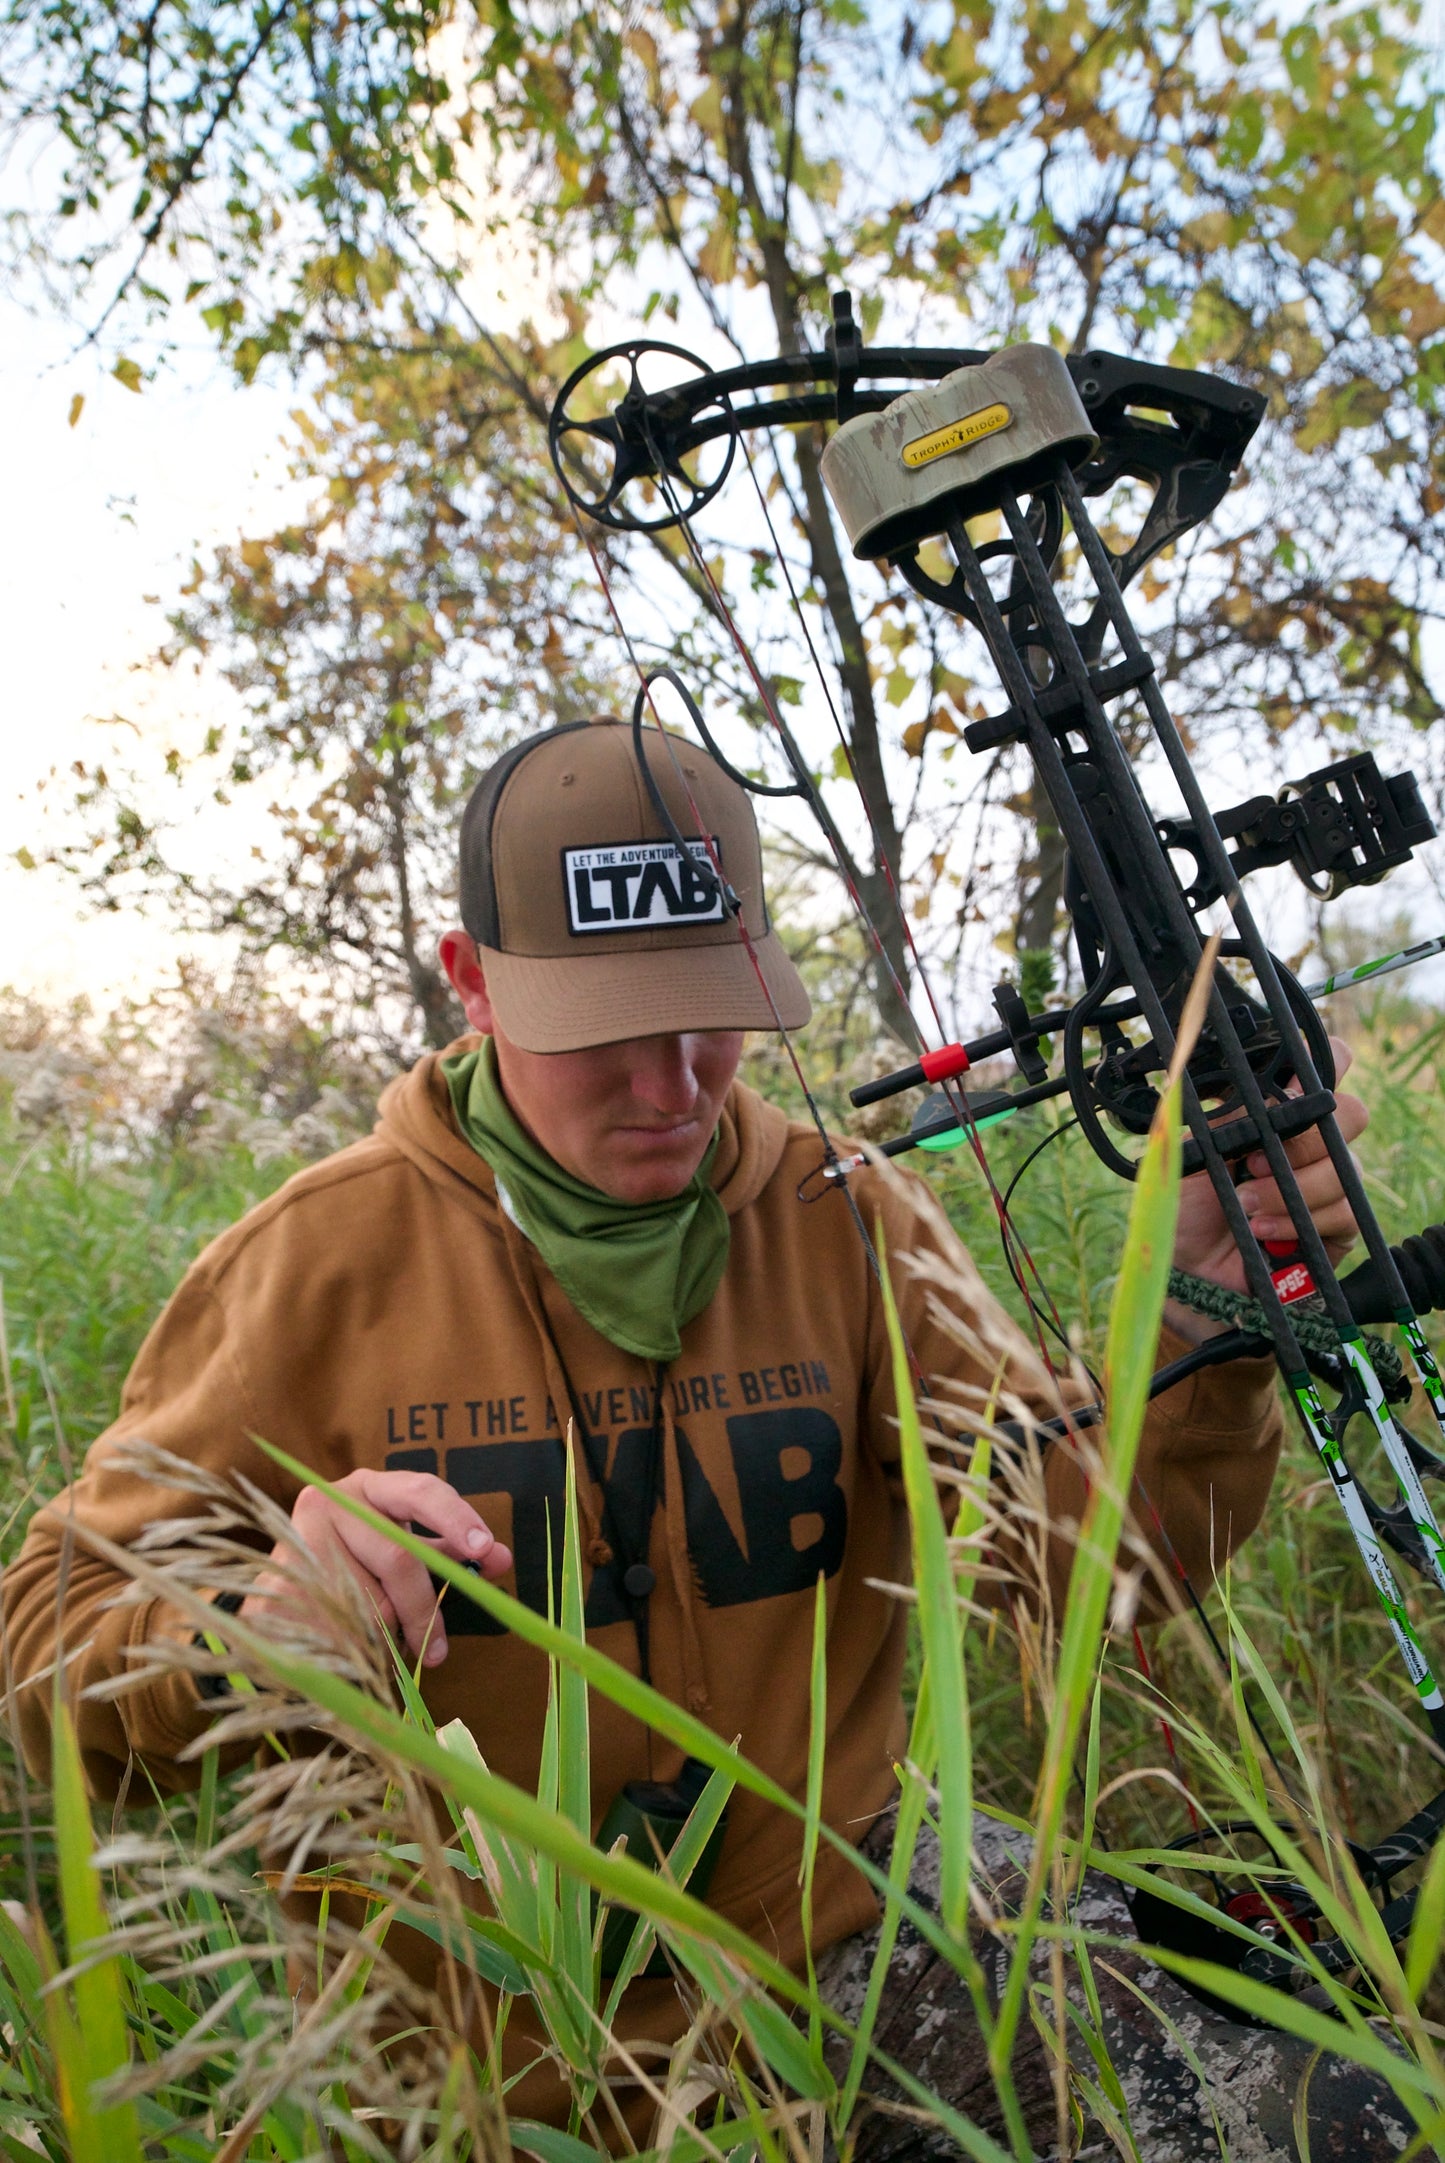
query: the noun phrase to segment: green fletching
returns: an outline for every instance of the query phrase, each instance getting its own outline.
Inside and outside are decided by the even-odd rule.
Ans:
[[[943,1153],[955,1149],[966,1142],[967,1137],[961,1126],[954,1127],[917,1142],[918,1148],[933,1153]],[[973,1131],[977,1132],[1000,1123],[1014,1115],[1013,1109],[988,1114],[974,1122]]]

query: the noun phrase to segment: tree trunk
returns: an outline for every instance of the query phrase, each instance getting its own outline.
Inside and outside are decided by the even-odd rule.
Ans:
[[[908,1008],[909,958],[900,891],[901,839],[884,769],[880,725],[863,632],[822,479],[817,435],[800,430],[793,441],[803,492],[812,576],[835,632],[847,718],[849,753],[870,820],[872,869],[857,874],[858,893],[883,949],[874,966],[877,1004],[883,1022],[911,1048],[918,1036]],[[730,160],[753,225],[782,353],[802,351],[797,282],[787,256],[787,233],[767,210],[754,173],[741,88],[735,86],[729,126]]]
[[[1019,954],[1051,950],[1057,913],[1062,898],[1066,855],[1062,836],[1055,823],[1053,808],[1037,778],[1029,791],[1026,816],[1032,824],[1038,841],[1033,882],[1023,896],[1016,919],[1016,948]]]
[[[873,866],[860,880],[861,898],[884,950],[875,965],[876,997],[884,1023],[911,1046],[916,1038],[906,1001],[910,965],[898,885],[902,843],[887,786],[877,709],[865,643],[823,485],[816,437],[800,433],[795,442],[808,520],[810,554],[814,580],[823,593],[841,652],[840,675],[848,711],[850,756],[871,822]]]
[[[411,894],[407,842],[407,801],[406,776],[399,757],[383,783],[389,814],[389,854],[396,886],[399,937],[409,988],[419,1014],[428,1046],[439,1050],[453,1040],[466,1025],[441,969],[423,959],[418,942],[418,932]]]

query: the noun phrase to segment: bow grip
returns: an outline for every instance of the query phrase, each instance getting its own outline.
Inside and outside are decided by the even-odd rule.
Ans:
[[[1413,1309],[1420,1314],[1445,1307],[1445,1224],[1435,1224],[1390,1249]],[[1340,1287],[1356,1320],[1362,1324],[1394,1322],[1396,1313],[1381,1284],[1379,1271],[1373,1259],[1367,1259],[1340,1280]]]

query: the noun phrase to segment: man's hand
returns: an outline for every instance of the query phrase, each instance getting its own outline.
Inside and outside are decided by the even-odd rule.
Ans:
[[[1244,1264],[1207,1174],[1201,1172],[1182,1181],[1174,1254],[1175,1266],[1235,1290],[1246,1290]],[[1286,1142],[1287,1153],[1298,1174],[1300,1189],[1333,1263],[1343,1257],[1357,1236],[1357,1226],[1317,1129]],[[1291,1241],[1295,1233],[1262,1150],[1248,1157],[1238,1194],[1256,1236],[1262,1240]],[[1345,1139],[1352,1143],[1367,1126],[1369,1114],[1359,1098],[1345,1093],[1337,1097],[1337,1118]],[[1331,1038],[1339,1078],[1347,1072],[1353,1057],[1342,1040]],[[1185,1333],[1196,1337],[1214,1332],[1196,1316]],[[1171,1303],[1167,1318],[1179,1328],[1181,1311]]]
[[[438,1613],[439,1590],[422,1562],[379,1531],[351,1515],[318,1488],[305,1487],[293,1506],[292,1523],[301,1541],[322,1563],[346,1568],[356,1578],[385,1628],[398,1630],[410,1655],[432,1668],[446,1658],[448,1646]],[[396,1523],[434,1535],[436,1548],[455,1560],[476,1565],[488,1582],[500,1579],[513,1564],[511,1550],[499,1543],[481,1516],[450,1484],[431,1474],[360,1469],[336,1483],[339,1492],[351,1495]],[[246,1619],[260,1622],[286,1615],[305,1617],[293,1578],[284,1573],[292,1555],[284,1542],[277,1545],[269,1559],[276,1569],[263,1571],[239,1611]]]

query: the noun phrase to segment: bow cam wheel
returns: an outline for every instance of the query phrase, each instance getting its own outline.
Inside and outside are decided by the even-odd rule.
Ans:
[[[737,440],[727,402],[702,387],[712,371],[689,351],[663,342],[636,340],[598,351],[574,371],[559,391],[549,419],[549,448],[560,483],[573,506],[591,520],[617,531],[662,531],[694,517],[716,497],[729,475]]]

